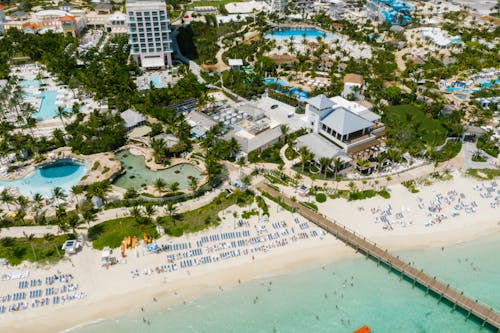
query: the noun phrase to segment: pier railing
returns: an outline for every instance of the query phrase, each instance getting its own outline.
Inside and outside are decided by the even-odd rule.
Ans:
[[[436,276],[431,277],[421,269],[417,268],[395,256],[389,253],[387,249],[382,248],[374,242],[335,221],[331,221],[323,215],[310,209],[292,200],[264,182],[261,182],[257,188],[270,194],[275,197],[279,198],[285,203],[295,209],[295,211],[311,222],[317,225],[348,245],[357,251],[373,259],[379,263],[400,274],[401,278],[405,278],[413,282],[413,285],[417,284],[426,289],[426,294],[431,291],[439,298],[439,302],[446,299],[452,306],[452,311],[458,308],[467,313],[467,318],[473,316],[480,320],[483,326],[488,325],[500,331],[500,315],[491,308],[475,299],[470,298],[463,293],[453,288],[436,278]]]

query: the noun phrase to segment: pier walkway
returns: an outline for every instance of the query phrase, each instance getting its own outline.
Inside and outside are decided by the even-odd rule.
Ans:
[[[401,278],[405,278],[412,281],[413,285],[417,284],[426,289],[426,295],[430,291],[434,293],[439,299],[439,301],[445,300],[449,302],[454,310],[460,309],[466,313],[468,318],[472,316],[476,317],[483,325],[488,325],[497,329],[500,333],[500,315],[491,308],[484,305],[464,295],[464,293],[460,292],[434,277],[428,275],[419,269],[401,260],[399,256],[395,256],[360,235],[335,222],[289,198],[265,183],[261,182],[255,187],[260,190],[266,192],[279,199],[284,203],[294,208],[296,212],[311,222],[317,225],[332,234],[337,238],[353,248],[358,252],[362,253],[398,273]]]

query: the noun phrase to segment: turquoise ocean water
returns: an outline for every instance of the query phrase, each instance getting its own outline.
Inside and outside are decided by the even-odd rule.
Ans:
[[[431,296],[424,296],[424,292],[377,265],[372,261],[360,257],[336,262],[314,269],[259,280],[219,292],[205,295],[193,301],[160,310],[154,313],[137,313],[87,326],[71,331],[76,333],[133,332],[219,333],[312,332],[351,332],[364,324],[371,327],[373,333],[402,332],[460,332],[480,332],[480,324],[470,320],[466,321],[464,315],[458,312],[451,312],[451,308]],[[419,266],[432,275],[436,275],[453,286],[499,310],[500,306],[500,234],[443,249],[439,248],[401,252],[397,253]]]

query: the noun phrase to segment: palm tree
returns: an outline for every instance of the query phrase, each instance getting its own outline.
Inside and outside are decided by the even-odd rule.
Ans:
[[[153,156],[154,158],[156,163],[161,163],[164,161],[165,157],[165,140],[161,138],[159,139],[155,139],[151,140],[151,147],[153,151]]]
[[[324,175],[326,178],[327,170],[328,167],[332,161],[332,159],[327,157],[321,157],[319,160],[320,166],[322,173],[324,170]]]
[[[10,208],[9,203],[13,203],[15,198],[5,189],[0,193],[0,200],[4,202],[7,206],[7,208],[10,212]]]
[[[177,182],[174,182],[170,184],[169,187],[171,192],[174,192],[178,190],[179,189],[179,185],[181,185]]]
[[[283,123],[280,127],[281,133],[284,138],[284,142],[287,143],[288,141],[288,135],[290,131],[290,129],[288,125],[284,124]]]
[[[175,215],[177,208],[177,207],[173,201],[169,200],[168,202],[167,200],[167,209],[169,213],[170,221],[174,222],[175,225],[175,220],[173,220],[173,216]]]
[[[73,212],[69,214],[68,215],[65,219],[68,227],[69,228],[71,229],[74,235],[77,235],[76,229],[81,225],[83,224],[83,220],[80,217],[76,212]]]
[[[198,179],[196,177],[192,176],[190,176],[189,179],[189,184],[190,188],[194,193],[197,188],[198,184]]]
[[[378,170],[380,170],[382,166],[382,165],[386,159],[386,158],[385,154],[381,153],[382,154],[378,154],[376,157],[377,162],[378,166]]]
[[[65,125],[64,118],[68,117],[68,113],[66,109],[62,106],[58,106],[57,110],[56,111],[57,116],[59,117],[64,127],[65,127]]]
[[[68,231],[69,229],[69,227],[66,219],[64,218],[59,218],[57,221],[58,228],[58,232],[60,233],[64,233]]]
[[[340,158],[336,158],[333,160],[334,168],[334,177],[337,178],[337,173],[339,169],[342,165],[343,163],[341,159]]]
[[[91,209],[88,209],[84,211],[82,215],[83,219],[87,224],[90,228],[90,223],[96,220],[97,216],[95,212]]]
[[[83,193],[83,187],[78,185],[73,185],[70,191],[72,195],[73,195],[76,202],[78,202],[78,195]]]
[[[165,181],[161,178],[159,178],[154,182],[154,186],[157,191],[161,194],[163,191],[164,193],[165,188],[167,185]]]
[[[61,187],[54,187],[52,191],[52,195],[53,199],[55,199],[57,203],[58,206],[59,204],[59,200],[64,198],[65,196],[64,192]]]
[[[130,210],[131,217],[132,215],[136,221],[136,223],[140,223],[140,220],[142,216],[142,213],[139,207],[137,206],[133,206]]]
[[[145,214],[146,214],[149,221],[151,221],[152,220],[151,216],[155,214],[156,210],[154,206],[153,205],[149,205],[145,207]]]
[[[23,232],[23,234],[27,242],[30,244],[35,261],[37,258],[33,245],[33,240],[35,239],[35,235],[33,233],[29,234],[28,234],[25,232]]]
[[[308,148],[304,146],[300,148],[299,153],[302,166],[302,172],[304,172],[305,166],[306,163],[310,162],[310,152]]]
[[[391,149],[387,152],[387,154],[390,160],[394,163],[395,163],[400,160],[400,154],[397,150]]]

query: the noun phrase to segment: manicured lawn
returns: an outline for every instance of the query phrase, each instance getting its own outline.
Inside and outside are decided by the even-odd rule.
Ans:
[[[416,153],[425,148],[425,145],[429,145],[438,146],[444,143],[446,136],[446,130],[440,119],[434,119],[422,109],[412,105],[399,105],[384,108],[384,113],[383,120],[387,127],[386,135],[388,144],[396,146],[405,151]]]
[[[251,192],[233,192],[233,194],[226,196],[223,192],[210,203],[197,209],[172,216],[172,220],[169,216],[165,216],[158,219],[158,223],[163,226],[168,234],[174,236],[181,236],[185,232],[194,232],[202,230],[210,226],[217,225],[221,222],[217,214],[222,210],[236,204],[241,206],[245,206],[253,202],[254,197]]]
[[[236,2],[240,2],[243,0],[221,0],[219,1],[194,1],[190,4],[186,6],[190,8],[195,7],[212,6],[217,7],[226,5],[227,3]]]
[[[454,157],[460,152],[462,145],[460,141],[456,142],[448,141],[444,147],[439,151],[436,151],[431,154],[432,159],[435,161],[439,162],[443,162],[448,160]]]
[[[59,260],[64,255],[64,251],[60,249],[66,240],[75,238],[72,234],[67,234],[65,235],[54,236],[52,235],[41,238],[34,238],[30,240],[24,237],[20,238],[15,238],[7,237],[0,239],[0,258],[4,258],[8,260],[10,265],[17,265],[26,260],[32,262],[54,262]]]
[[[113,248],[118,248],[125,236],[135,236],[139,239],[143,239],[144,232],[148,232],[153,237],[157,237],[156,227],[152,223],[146,224],[138,224],[134,217],[127,217],[107,221],[94,226],[89,229],[88,234],[89,240],[91,240],[92,244],[95,249],[102,249],[106,246]]]

